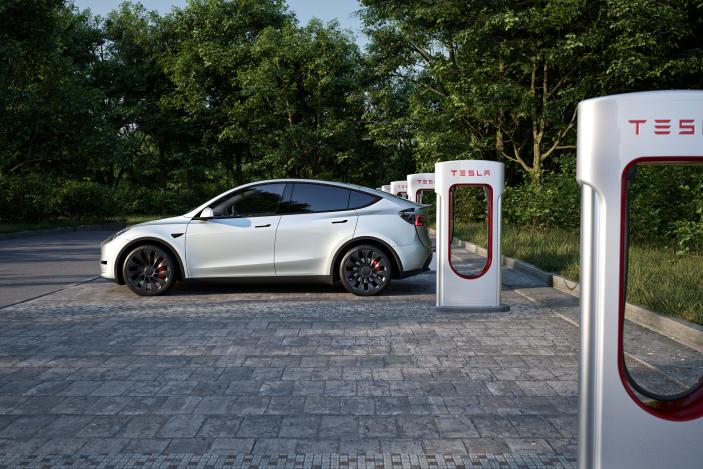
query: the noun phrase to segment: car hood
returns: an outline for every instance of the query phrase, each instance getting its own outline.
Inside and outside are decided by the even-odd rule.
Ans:
[[[150,226],[159,225],[173,225],[186,224],[192,220],[188,217],[180,215],[182,216],[178,216],[160,219],[145,222],[137,224],[131,226],[131,228],[138,227]]]

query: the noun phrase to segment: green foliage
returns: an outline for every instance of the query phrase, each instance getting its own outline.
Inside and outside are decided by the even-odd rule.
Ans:
[[[703,257],[699,254],[695,255],[677,256],[674,249],[651,243],[641,243],[631,246],[629,251],[627,281],[627,301],[661,313],[685,319],[703,325],[703,271],[700,267],[703,263]]]
[[[503,214],[506,221],[522,227],[530,228],[569,227],[574,230],[579,226],[580,189],[575,176],[576,162],[573,156],[559,157],[559,170],[546,173],[542,185],[537,185],[531,181],[515,186],[506,188],[503,204]]]
[[[629,237],[636,241],[663,242],[676,249],[682,254],[689,251],[703,252],[703,165],[643,165],[639,164],[633,175],[634,179],[629,183],[628,193],[629,207]]]
[[[507,163],[508,182],[513,185],[527,179],[539,186],[545,172],[556,169],[556,157],[572,153],[574,148],[576,104],[584,98],[621,92],[673,88],[700,88],[703,71],[703,50],[700,45],[703,34],[700,2],[695,0],[658,1],[654,0],[569,0],[557,2],[542,0],[439,0],[361,0],[366,29],[371,38],[369,59],[377,73],[386,79],[386,86],[396,89],[404,83],[411,94],[407,100],[409,118],[402,122],[414,139],[413,151],[419,168],[426,169],[441,160],[473,158],[502,160]]]
[[[509,223],[504,223],[502,227],[502,254],[506,256],[524,260],[548,272],[560,273],[566,277],[575,281],[579,281],[579,251],[580,247],[578,233],[571,230],[556,227],[544,228],[527,228]],[[487,246],[487,232],[483,224],[475,223],[461,223],[457,228],[455,234],[456,238],[469,241],[480,246]]]
[[[327,178],[377,186],[419,171],[432,171],[436,161],[466,158],[498,159],[506,163],[507,188],[503,200],[504,219],[517,226],[534,230],[578,227],[579,194],[572,148],[575,140],[574,111],[579,100],[590,96],[647,89],[700,88],[703,74],[703,18],[700,1],[611,0],[554,2],[545,0],[362,0],[362,16],[372,42],[363,54],[336,22],[299,24],[283,0],[194,0],[164,16],[128,1],[102,19],[78,10],[67,0],[5,0],[0,3],[0,144],[0,218],[26,221],[66,217],[107,217],[129,213],[178,213],[227,188],[251,180],[279,177]],[[632,187],[630,231],[637,241],[654,238],[687,255],[703,250],[703,174],[673,168],[658,176],[645,167]],[[468,221],[482,220],[483,195],[478,191],[458,204],[461,215]],[[673,200],[686,201],[675,208]]]
[[[689,220],[677,220],[673,222],[673,227],[672,234],[676,237],[678,246],[680,249],[677,253],[682,254],[691,251],[703,252],[703,210],[699,209],[697,212],[700,217],[699,221]]]
[[[315,19],[302,29],[289,21],[280,28],[266,27],[253,44],[252,51],[253,65],[238,72],[245,98],[243,105],[249,127],[256,129],[250,141],[252,155],[267,168],[268,176],[284,176],[328,178],[341,177],[345,180],[359,182],[374,171],[374,161],[366,156],[373,150],[365,140],[365,131],[361,118],[364,110],[362,93],[363,73],[360,54],[351,37],[340,31],[336,22],[325,25]]]
[[[640,241],[629,248],[627,301],[660,313],[677,317],[703,325],[703,291],[700,287],[703,283],[703,271],[700,267],[703,257],[696,255],[677,256],[674,250],[659,243],[654,244]],[[546,271],[558,273],[574,281],[579,281],[579,255],[580,247],[578,231],[556,227],[530,229],[505,222],[502,231],[502,255],[524,260]],[[464,223],[457,227],[455,237],[477,244],[486,246],[486,231],[483,224],[475,223]]]
[[[73,180],[28,174],[7,176],[0,178],[0,205],[3,209],[2,220],[16,222],[35,222],[56,219],[109,219],[118,216],[141,214],[170,213],[184,213],[208,199],[223,191],[226,187],[209,184],[198,185],[197,189],[189,189],[180,183],[170,183],[163,187],[137,186],[129,184],[110,186],[86,180]]]

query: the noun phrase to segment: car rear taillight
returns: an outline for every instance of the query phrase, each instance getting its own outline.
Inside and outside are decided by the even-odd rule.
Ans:
[[[414,227],[420,242],[429,250],[432,245],[429,235],[428,228],[429,225],[427,216],[424,212],[424,207],[406,209],[399,212],[399,215],[407,222]]]
[[[399,215],[407,222],[417,227],[424,227],[428,226],[427,219],[425,215],[416,213],[414,209],[407,209],[400,212],[399,211]]]

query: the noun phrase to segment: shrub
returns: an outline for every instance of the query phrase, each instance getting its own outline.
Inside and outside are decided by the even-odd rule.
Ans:
[[[64,217],[82,219],[107,217],[117,215],[118,211],[115,202],[112,188],[90,181],[79,181],[69,180],[63,182],[58,189],[59,197],[60,214]]]
[[[14,221],[34,221],[49,218],[59,217],[60,207],[60,195],[58,190],[59,186],[54,179],[36,174],[28,175],[21,175],[3,176],[0,180],[0,216],[3,220]]]
[[[506,188],[503,201],[503,216],[505,221],[522,227],[537,228],[546,228],[558,226],[566,228],[579,227],[580,188],[576,180],[575,169],[576,169],[575,158],[571,157],[562,157],[559,161],[559,170],[554,172],[546,172],[542,184],[538,185],[528,182],[518,186]]]

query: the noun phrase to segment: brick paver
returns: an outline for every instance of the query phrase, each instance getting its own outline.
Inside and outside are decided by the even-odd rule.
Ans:
[[[330,287],[183,287],[163,298],[138,298],[122,287],[97,281],[0,310],[0,467],[261,467],[323,468],[328,467],[571,467],[575,464],[577,356],[577,329],[561,311],[527,299],[524,292],[540,286],[532,280],[509,270],[503,300],[512,306],[510,312],[485,314],[434,313],[433,274],[425,274],[396,284],[383,298],[356,298]]]
[[[576,410],[576,328],[549,311],[514,292],[505,292],[513,307],[509,313],[460,315],[432,313],[434,275],[426,274],[406,282],[398,282],[387,297],[361,300],[333,288],[312,288],[313,293],[262,288],[236,292],[240,287],[183,288],[164,298],[137,298],[120,286],[95,282],[1,310],[3,327],[0,333],[0,450],[0,464],[9,467],[20,461],[52,466],[59,461],[106,467],[151,453],[151,464],[257,465],[240,457],[248,452],[268,466],[275,455],[288,455],[282,466],[359,466],[402,454],[396,465],[411,466],[433,457],[432,465],[489,467],[498,464],[566,467],[573,463]],[[316,463],[318,455],[327,455],[326,463]]]

